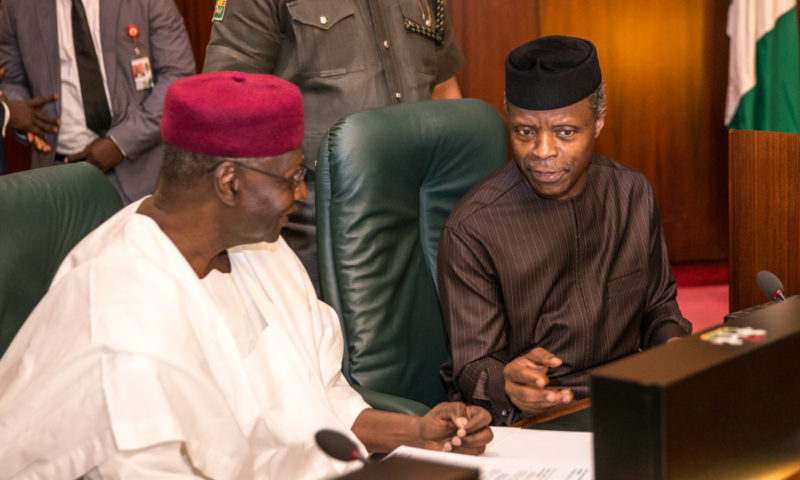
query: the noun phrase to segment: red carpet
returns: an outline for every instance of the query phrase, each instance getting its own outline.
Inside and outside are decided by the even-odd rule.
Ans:
[[[693,334],[702,331],[714,326],[722,324],[724,316],[729,310],[728,267],[727,263],[704,263],[702,264],[676,264],[672,266],[677,285],[677,301],[683,314],[693,325]]]

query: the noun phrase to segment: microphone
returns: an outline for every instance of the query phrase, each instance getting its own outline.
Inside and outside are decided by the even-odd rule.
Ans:
[[[360,460],[365,466],[371,462],[363,456],[354,442],[345,435],[336,431],[327,429],[319,430],[315,435],[315,439],[317,444],[322,451],[333,458],[343,461],[347,461]]]
[[[757,282],[760,289],[764,294],[774,300],[779,299],[784,302],[786,299],[783,293],[784,288],[782,282],[777,276],[770,272],[765,270],[763,270],[758,272],[757,277]]]

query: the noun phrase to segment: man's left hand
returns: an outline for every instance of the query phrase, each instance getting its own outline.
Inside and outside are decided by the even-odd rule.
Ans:
[[[65,158],[65,163],[69,163],[79,161],[86,161],[100,169],[104,173],[113,168],[122,161],[123,157],[122,153],[114,141],[109,138],[104,137],[95,140],[85,147],[83,151],[69,156]]]
[[[437,405],[424,416],[420,418],[420,437],[424,443],[424,448],[443,451],[450,451],[475,455],[482,453],[487,445],[491,440],[493,435],[489,427],[491,416],[485,409],[475,406],[468,406],[460,402],[445,402]]]

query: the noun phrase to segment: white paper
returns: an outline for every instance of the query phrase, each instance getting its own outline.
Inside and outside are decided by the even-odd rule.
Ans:
[[[589,432],[577,432],[523,429],[511,427],[491,427],[494,438],[487,446],[486,452],[482,456],[516,459],[523,459],[534,462],[565,464],[587,467],[593,467],[593,434]]]
[[[400,456],[452,465],[478,469],[482,480],[594,480],[592,434],[588,432],[570,432],[522,429],[510,427],[492,427],[494,438],[487,447],[486,452],[480,456],[474,456],[427,450],[404,446],[395,449],[389,456]]]

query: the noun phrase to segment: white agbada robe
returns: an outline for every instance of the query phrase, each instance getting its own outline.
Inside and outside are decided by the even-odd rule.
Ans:
[[[331,308],[318,300],[302,265],[284,241],[235,248],[228,253],[235,282],[252,301],[267,327],[253,339],[240,339],[179,251],[151,218],[135,213],[140,201],[123,209],[77,245],[61,265],[46,296],[31,314],[0,363],[0,478],[77,478],[122,451],[135,451],[171,442],[183,442],[184,455],[199,472],[214,479],[317,479],[341,475],[349,465],[329,458],[314,445],[314,433],[323,427],[349,433],[354,420],[367,405],[340,374],[343,346],[339,320]]]

